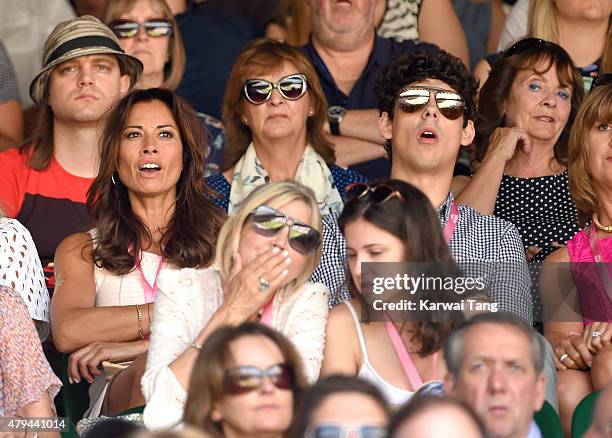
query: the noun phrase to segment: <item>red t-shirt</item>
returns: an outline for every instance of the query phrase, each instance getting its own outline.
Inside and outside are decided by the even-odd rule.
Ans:
[[[73,233],[87,231],[92,225],[92,219],[85,209],[86,193],[94,179],[79,177],[68,173],[53,157],[45,170],[37,170],[28,166],[29,153],[14,148],[0,153],[0,206],[7,216],[18,219],[30,232],[36,245],[43,267],[48,271],[47,265],[53,261],[56,248],[65,237]]]

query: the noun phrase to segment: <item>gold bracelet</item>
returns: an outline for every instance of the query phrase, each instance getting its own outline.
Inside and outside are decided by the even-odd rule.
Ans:
[[[139,339],[143,340],[145,338],[143,329],[142,320],[142,315],[140,307],[140,305],[136,304],[136,309],[138,321],[138,335]]]

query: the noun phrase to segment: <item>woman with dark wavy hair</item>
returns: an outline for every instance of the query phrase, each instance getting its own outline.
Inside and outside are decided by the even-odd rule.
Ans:
[[[506,51],[501,59],[497,61],[479,95],[478,115],[475,123],[478,158],[482,162],[471,178],[454,188],[464,185],[457,198],[459,203],[467,204],[483,214],[493,214],[514,224],[521,235],[528,260],[541,261],[557,247],[562,245],[578,231],[575,206],[569,194],[567,166],[569,133],[584,94],[583,80],[567,52],[557,44],[530,37],[519,42]]]
[[[90,389],[91,408],[88,417],[98,416],[105,399],[106,415],[144,404],[140,386],[140,377],[144,371],[153,304],[157,290],[157,279],[161,271],[192,268],[199,272],[208,272],[214,257],[216,239],[225,216],[213,203],[204,185],[204,133],[194,111],[172,92],[161,89],[136,90],[121,100],[111,111],[100,145],[101,158],[99,172],[88,193],[88,207],[95,220],[95,228],[86,233],[75,234],[66,238],[58,248],[55,259],[56,289],[52,302],[52,328],[55,344],[60,351],[70,353],[68,372],[71,382],[86,380],[93,384]],[[136,357],[131,366],[116,375],[109,388],[100,366],[103,361],[119,361]]]
[[[411,398],[416,391],[423,387],[424,382],[433,381],[431,389],[439,390],[446,368],[440,353],[444,341],[451,330],[464,320],[462,312],[427,312],[419,318],[411,318],[418,312],[391,312],[386,320],[382,317],[387,314],[369,298],[373,291],[362,290],[362,275],[368,278],[375,274],[362,272],[363,263],[383,263],[390,268],[392,263],[425,262],[439,263],[443,277],[457,277],[460,271],[455,265],[448,245],[443,235],[437,215],[427,197],[414,186],[399,180],[391,180],[376,184],[356,184],[350,188],[347,195],[349,199],[337,221],[346,240],[347,257],[350,274],[347,278],[349,289],[356,297],[333,308],[328,319],[324,356],[321,372],[322,376],[340,373],[359,377],[377,386],[391,405],[397,408]],[[441,299],[454,300],[454,294],[446,294],[441,290],[437,290],[426,298],[445,296]],[[387,302],[390,294],[375,295]],[[400,296],[411,295],[401,291]],[[390,304],[398,304],[394,299]]]

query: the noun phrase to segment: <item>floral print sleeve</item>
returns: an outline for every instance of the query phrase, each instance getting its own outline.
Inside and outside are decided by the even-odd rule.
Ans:
[[[31,318],[21,297],[13,289],[0,285],[0,414],[6,416],[15,416],[18,409],[38,400],[47,392],[52,402],[61,387],[61,382],[53,373],[50,366],[43,354],[42,347]]]

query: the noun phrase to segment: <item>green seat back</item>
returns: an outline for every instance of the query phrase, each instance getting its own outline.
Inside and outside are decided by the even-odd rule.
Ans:
[[[534,415],[534,419],[540,430],[543,437],[550,438],[564,438],[563,428],[559,416],[553,407],[545,400],[544,403],[540,411],[536,412]]]
[[[589,428],[593,420],[596,401],[601,391],[595,391],[584,398],[577,406],[572,416],[572,438],[581,438]]]

